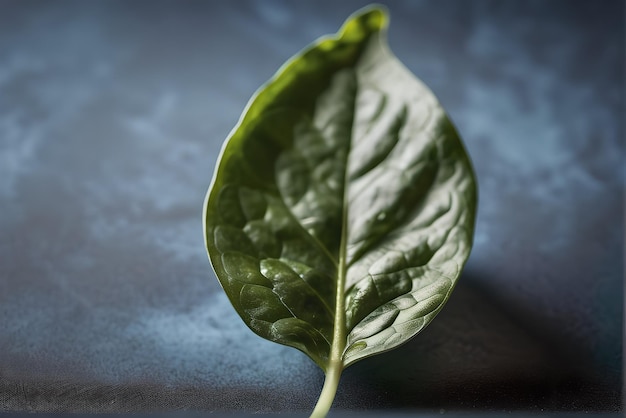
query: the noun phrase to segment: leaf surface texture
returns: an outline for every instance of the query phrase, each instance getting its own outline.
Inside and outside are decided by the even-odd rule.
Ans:
[[[217,276],[235,309],[253,331],[267,339],[305,351],[324,371],[336,356],[345,367],[363,358],[392,349],[419,333],[436,315],[450,296],[471,248],[476,208],[476,183],[471,164],[456,130],[433,94],[403,66],[388,49],[385,38],[386,14],[378,8],[371,8],[352,16],[335,36],[323,38],[288,61],[274,77],[256,93],[223,148],[205,205],[205,237],[209,256]]]

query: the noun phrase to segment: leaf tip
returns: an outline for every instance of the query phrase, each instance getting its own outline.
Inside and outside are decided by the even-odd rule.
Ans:
[[[375,33],[386,29],[388,22],[388,12],[386,7],[379,4],[371,4],[353,13],[345,22],[340,31],[341,37],[346,40],[359,39],[365,38]]]

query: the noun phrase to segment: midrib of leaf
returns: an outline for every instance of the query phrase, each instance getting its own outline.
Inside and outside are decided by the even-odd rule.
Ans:
[[[344,368],[343,356],[347,342],[346,310],[345,299],[346,289],[345,289],[348,265],[347,260],[348,230],[349,202],[349,187],[350,181],[349,170],[350,152],[354,136],[353,126],[357,109],[358,83],[358,77],[354,92],[353,109],[349,132],[350,132],[344,167],[343,194],[341,233],[338,258],[335,294],[335,311],[333,327],[333,336],[328,363],[325,373],[325,381],[318,401],[312,413],[310,418],[325,417],[329,411],[336,394],[341,374]]]
[[[311,415],[311,418],[324,417],[326,416],[334,399],[338,386],[341,374],[344,368],[343,359],[343,354],[346,344],[345,283],[347,266],[346,259],[347,235],[347,225],[348,207],[345,200],[347,186],[347,182],[344,183],[344,199],[341,234],[339,259],[336,284],[335,314],[333,328],[333,338],[327,367],[325,371],[325,381],[318,401]]]

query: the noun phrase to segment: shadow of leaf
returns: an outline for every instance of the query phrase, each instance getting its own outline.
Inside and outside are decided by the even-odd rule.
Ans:
[[[583,410],[616,411],[621,409],[619,389],[608,387],[587,371],[594,366],[577,347],[569,342],[546,338],[546,331],[538,332],[525,320],[523,312],[512,312],[504,306],[499,306],[495,297],[479,287],[469,274],[464,274],[447,305],[429,327],[415,338],[397,349],[355,364],[345,371],[336,403],[341,408],[412,408],[465,410],[470,409],[579,411]],[[537,324],[537,328],[543,328],[545,324]]]

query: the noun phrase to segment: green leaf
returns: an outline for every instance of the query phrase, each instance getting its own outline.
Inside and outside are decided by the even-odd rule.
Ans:
[[[445,305],[471,250],[477,199],[476,183],[471,164],[454,127],[433,94],[402,65],[389,50],[385,41],[386,13],[379,7],[368,7],[351,16],[336,35],[323,38],[288,61],[269,82],[255,94],[239,122],[226,141],[205,203],[205,239],[211,263],[228,297],[246,324],[259,336],[303,351],[328,374],[322,397],[327,405],[319,406],[316,413],[324,414],[332,401],[341,370],[356,361],[395,348],[420,332]]]

